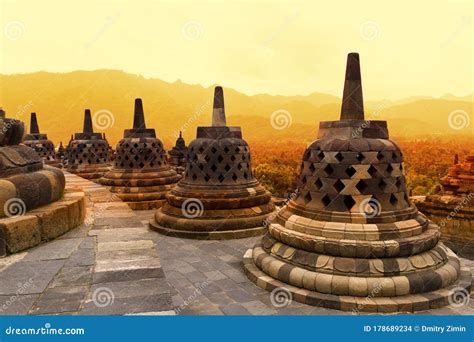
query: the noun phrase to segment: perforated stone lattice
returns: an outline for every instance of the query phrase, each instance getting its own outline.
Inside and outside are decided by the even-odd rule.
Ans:
[[[246,183],[254,180],[251,168],[251,159],[249,146],[243,139],[227,138],[218,140],[210,139],[198,139],[193,141],[190,145],[188,151],[188,162],[186,167],[185,180],[195,183],[214,184],[225,184],[229,185],[233,184]]]
[[[323,151],[317,146],[308,148],[304,154],[299,181],[300,193],[296,200],[298,204],[317,209],[341,212],[360,211],[357,205],[364,199],[374,199],[378,201],[382,211],[390,211],[410,208],[410,202],[406,192],[406,182],[403,173],[403,155],[394,144],[391,149],[384,151]]]
[[[51,141],[47,140],[42,140],[44,141],[24,141],[23,143],[27,146],[35,150],[39,156],[43,158],[46,162],[51,162],[55,161],[55,152],[54,145]]]
[[[73,140],[67,152],[68,165],[69,167],[93,164],[106,164],[108,161],[109,155],[108,157],[109,151],[108,144],[103,140]]]
[[[146,138],[123,139],[117,144],[117,148],[115,153],[114,166],[115,169],[141,169],[146,170],[159,169],[167,166],[166,154],[161,141],[155,138]]]

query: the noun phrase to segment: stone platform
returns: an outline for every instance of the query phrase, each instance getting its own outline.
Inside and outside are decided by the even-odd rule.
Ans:
[[[86,214],[85,223],[55,240],[43,244],[35,248],[0,259],[0,315],[41,315],[52,314],[73,315],[77,314],[96,315],[153,314],[172,314],[171,290],[165,278],[153,237],[157,235],[144,226],[129,207],[103,187],[74,175],[65,173],[67,188],[71,190],[85,193]]]

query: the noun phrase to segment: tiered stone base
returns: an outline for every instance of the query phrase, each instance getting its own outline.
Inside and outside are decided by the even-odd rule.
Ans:
[[[100,178],[107,172],[110,170],[110,167],[106,165],[100,164],[102,165],[88,165],[78,168],[67,168],[67,171],[85,179],[92,181],[97,183]]]
[[[18,252],[38,245],[43,242],[56,238],[81,224],[84,220],[85,216],[85,204],[84,193],[75,191],[66,190],[63,197],[57,201],[52,203],[27,212],[25,215],[0,219],[0,256]]]
[[[267,218],[274,210],[274,206],[270,199],[270,194],[259,185],[251,188],[227,189],[211,190],[210,188],[206,190],[198,187],[177,187],[167,195],[167,202],[155,214],[155,220],[150,222],[150,228],[168,236],[197,239],[213,239],[217,240],[243,238],[261,235],[266,231],[265,222]]]
[[[293,300],[307,304],[345,311],[381,313],[404,312],[413,312],[443,307],[453,302],[453,296],[463,290],[470,294],[471,282],[471,273],[468,267],[460,265],[456,256],[450,252],[449,261],[441,272],[448,276],[441,281],[447,283],[454,272],[460,276],[457,280],[449,285],[436,290],[414,294],[396,295],[400,290],[393,279],[398,278],[397,283],[402,284],[401,277],[386,278],[385,282],[378,279],[374,279],[380,286],[375,287],[365,296],[340,295],[321,292],[339,290],[344,291],[343,287],[346,279],[345,289],[351,286],[353,290],[357,291],[357,281],[355,277],[344,277],[330,274],[316,273],[281,261],[266,253],[258,244],[254,249],[250,249],[245,253],[243,261],[244,265],[244,271],[250,280],[260,287],[268,291],[272,291],[276,288],[283,288],[290,292]],[[423,290],[423,278],[418,279],[418,290]],[[409,287],[414,283],[407,281]],[[424,284],[429,288],[430,282]],[[302,288],[303,286],[313,290]]]
[[[147,172],[128,171],[112,170],[104,175],[100,180],[101,184],[107,186],[108,190],[115,194],[123,201],[128,204],[131,209],[136,210],[142,210],[155,209],[160,207],[164,204],[166,193],[172,189],[181,176],[177,175],[175,171],[170,170]]]

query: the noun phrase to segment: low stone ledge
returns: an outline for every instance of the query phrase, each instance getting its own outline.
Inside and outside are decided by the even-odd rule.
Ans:
[[[66,191],[64,196],[59,200],[50,204],[37,208],[28,212],[24,215],[0,219],[0,255],[1,257],[27,249],[38,245],[41,243],[57,238],[70,230],[78,226],[84,221],[85,215],[85,205],[84,192]]]

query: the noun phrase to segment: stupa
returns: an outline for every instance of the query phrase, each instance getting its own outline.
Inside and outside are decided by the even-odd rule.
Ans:
[[[109,170],[108,159],[109,161],[109,147],[107,142],[102,137],[102,133],[94,133],[92,124],[91,113],[89,109],[86,108],[84,118],[83,133],[75,133],[73,138],[70,142],[67,149],[67,165],[66,167],[67,171],[89,180],[96,182],[103,174]]]
[[[150,227],[163,234],[180,237],[202,239],[223,239],[240,238],[259,235],[265,231],[264,222],[268,215],[274,211],[274,205],[270,202],[271,195],[254,177],[252,172],[250,150],[248,144],[243,140],[240,127],[230,127],[226,125],[223,91],[222,87],[215,87],[212,121],[212,127],[197,127],[197,138],[189,144],[185,173],[183,179],[167,194],[167,202],[155,214],[155,220],[150,222]]]
[[[182,133],[180,130],[179,135],[176,141],[175,145],[169,152],[169,162],[172,167],[175,168],[178,173],[181,174],[184,172],[186,164],[187,147],[184,138],[182,137]]]
[[[441,227],[442,238],[450,242],[454,242],[453,248],[462,250],[462,252],[473,254],[474,250],[474,151],[471,151],[463,163],[459,163],[457,153],[454,158],[454,164],[450,167],[446,176],[441,179],[441,191],[435,195],[425,196],[416,196],[413,199],[421,211],[427,215]]]
[[[56,156],[57,160],[58,160],[62,163],[64,163],[65,156],[66,152],[66,150],[63,145],[61,140],[60,143],[56,152]]]
[[[354,312],[408,312],[428,309],[447,305],[454,291],[464,289],[469,293],[471,278],[469,268],[462,266],[457,256],[440,242],[439,228],[418,211],[408,197],[403,170],[403,155],[396,143],[390,141],[386,121],[365,121],[364,116],[359,57],[358,53],[350,53],[348,57],[340,120],[321,122],[317,140],[310,144],[304,153],[297,195],[284,206],[270,223],[268,232],[244,257],[244,270],[251,281],[269,291],[280,288],[295,300],[312,305]]]
[[[142,210],[160,207],[165,200],[165,195],[176,183],[181,178],[168,164],[166,158],[166,152],[161,141],[156,136],[155,129],[146,128],[142,100],[136,98],[135,103],[133,128],[124,130],[124,138],[117,143],[113,168],[100,179],[100,183],[109,187],[110,191],[116,194],[133,209]]]
[[[65,178],[62,170],[44,164],[42,157],[31,148],[21,143],[24,136],[24,123],[15,119],[5,118],[5,112],[0,109],[0,256],[20,251],[56,237],[81,223],[84,219],[84,193],[64,193],[65,185]]]
[[[56,157],[54,145],[52,141],[48,139],[46,134],[41,134],[38,125],[36,113],[32,112],[30,119],[30,133],[25,136],[23,143],[37,152],[39,156],[43,158],[44,162],[49,165],[57,167],[60,166],[60,161]]]

